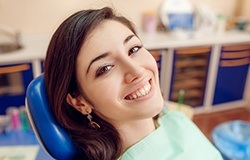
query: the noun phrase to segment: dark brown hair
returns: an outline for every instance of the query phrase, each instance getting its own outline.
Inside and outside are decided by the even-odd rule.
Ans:
[[[66,97],[68,93],[73,95],[78,94],[84,94],[84,89],[79,88],[78,82],[77,82],[75,69],[76,67],[76,60],[80,50],[86,38],[95,27],[105,20],[113,20],[121,23],[128,27],[131,31],[135,33],[135,31],[131,22],[122,16],[116,15],[112,9],[108,7],[105,7],[101,9],[96,9],[79,11],[68,18],[61,24],[52,37],[47,52],[45,63],[45,85],[48,96],[49,103],[53,113],[59,122],[69,133],[73,141],[79,150],[84,155],[90,160],[110,160],[117,159],[121,153],[121,142],[119,134],[115,127],[97,116],[93,113],[92,115],[94,120],[102,127],[97,130],[89,128],[87,117],[77,111],[66,102]]]

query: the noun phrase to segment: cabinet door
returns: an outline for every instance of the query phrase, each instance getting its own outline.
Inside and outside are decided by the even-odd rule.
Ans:
[[[0,66],[0,114],[5,114],[6,107],[7,108],[11,106],[15,106],[19,107],[20,106],[25,105],[25,99],[26,89],[28,85],[33,78],[33,74],[31,64],[18,64],[14,65],[10,65]]]
[[[201,106],[203,105],[203,102],[206,85],[208,66],[209,66],[209,62],[211,51],[211,47],[209,46],[201,46],[203,47],[187,48],[183,48],[175,49],[174,52],[174,63],[172,74],[171,84],[169,98],[172,101],[177,102],[180,96],[180,91],[183,90],[184,92],[183,103],[194,107]]]
[[[215,105],[218,104],[228,102],[239,100],[241,100],[243,97],[244,90],[249,68],[250,50],[250,44],[244,44],[242,45],[231,45],[223,46],[221,50],[220,61],[218,69],[216,84],[215,88],[213,104]]]

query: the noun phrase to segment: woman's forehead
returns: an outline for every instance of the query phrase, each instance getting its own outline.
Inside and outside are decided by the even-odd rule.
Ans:
[[[111,20],[105,20],[97,26],[90,32],[82,46],[80,52],[78,56],[78,61],[82,63],[83,59],[86,63],[100,54],[102,54],[106,52],[108,52],[118,45],[123,45],[124,40],[130,35],[134,34],[128,27],[121,23],[117,21]],[[81,64],[84,65],[86,64]]]
[[[121,23],[116,21],[108,20],[107,22],[107,20],[97,26],[87,37],[85,41],[82,46],[82,50],[83,52],[87,50],[96,51],[101,50],[99,51],[105,50],[110,48],[108,47],[115,47],[113,46],[117,43],[121,43],[125,40],[127,36],[133,34],[133,33],[128,27]]]
[[[129,33],[133,33],[128,27],[120,22],[113,20],[105,20],[102,22],[91,31],[88,35],[86,41],[87,41],[93,38],[93,37],[98,39],[100,36],[104,36],[102,38],[106,36],[108,36],[108,37],[113,35],[115,37],[121,37]]]

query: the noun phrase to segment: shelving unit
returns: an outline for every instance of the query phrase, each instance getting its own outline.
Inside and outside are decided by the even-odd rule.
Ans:
[[[239,54],[238,47],[250,44],[250,34],[237,31],[230,31],[225,33],[222,35],[210,34],[203,37],[195,37],[184,39],[179,39],[170,34],[158,33],[148,36],[145,33],[140,35],[144,45],[149,50],[158,50],[161,54],[161,64],[160,71],[161,89],[165,100],[173,101],[177,101],[179,97],[179,92],[181,89],[185,90],[184,103],[193,107],[195,114],[215,112],[225,110],[242,107],[250,107],[250,72],[248,62],[249,59],[247,51]],[[219,88],[233,79],[238,79],[245,80],[244,83],[236,83],[230,84],[231,89],[235,85],[238,90],[235,95],[237,94],[239,98],[230,98],[224,101],[218,103],[214,101],[225,94],[224,98],[228,96],[224,93],[220,93],[217,91],[223,91]],[[230,63],[234,63],[238,61],[239,58],[241,58],[240,63],[246,64],[242,72],[237,71],[231,67],[221,66],[222,65],[228,65],[228,61],[225,64],[225,60],[231,59]],[[218,80],[224,75],[230,72],[230,76],[223,80]],[[235,53],[228,54],[228,50],[235,49]],[[197,54],[191,52],[196,49]],[[233,90],[227,90],[228,94]],[[241,78],[243,74],[245,77]],[[227,53],[225,58],[225,52]],[[239,57],[233,57],[237,55]],[[225,70],[229,70],[226,73]],[[222,70],[225,73],[221,73]]]
[[[203,104],[204,95],[206,87],[206,83],[207,75],[209,64],[209,59],[211,52],[211,46],[204,46],[200,47],[178,48],[174,50],[174,61],[172,73],[172,78],[170,91],[169,100],[176,102],[178,101],[180,91],[183,90],[185,94],[184,95],[184,99],[183,103],[191,106],[194,107],[202,106]]]
[[[155,58],[158,65],[161,89],[164,99],[176,101],[179,95],[180,88],[185,90],[184,103],[194,107],[195,114],[213,112],[235,108],[239,107],[250,106],[250,82],[249,57],[249,52],[248,47],[244,49],[245,45],[248,46],[250,43],[250,33],[235,31],[226,31],[223,35],[207,34],[196,36],[195,32],[191,37],[179,38],[167,32],[157,32],[153,34],[138,33],[143,45]],[[50,35],[43,35],[41,36],[27,37],[22,40],[24,48],[12,53],[0,55],[0,66],[9,65],[23,64],[25,63],[30,64],[31,68],[29,71],[34,75],[31,79],[40,75],[43,70],[43,65],[41,65],[45,57],[47,47],[50,40]],[[226,92],[222,90],[223,84],[228,91],[227,92],[234,92],[238,97],[232,96],[231,98],[222,100],[221,95],[225,95],[224,98],[231,96],[226,96]],[[237,87],[237,92],[233,91]]]

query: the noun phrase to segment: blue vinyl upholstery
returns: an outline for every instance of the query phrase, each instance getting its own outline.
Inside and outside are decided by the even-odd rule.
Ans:
[[[47,101],[44,84],[44,76],[43,74],[33,80],[29,85],[27,89],[26,96],[26,106],[30,121],[38,139],[43,148],[46,150],[49,155],[56,159],[61,160],[68,160],[77,159],[78,154],[76,149],[68,134],[60,125],[56,120],[51,111]]]

